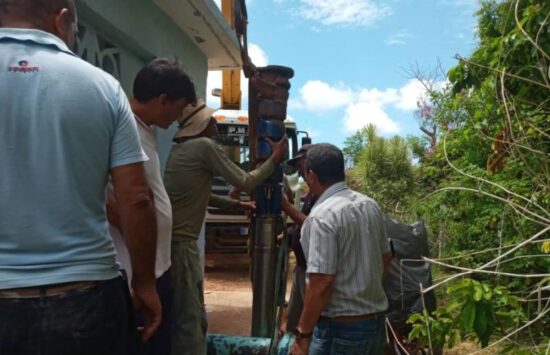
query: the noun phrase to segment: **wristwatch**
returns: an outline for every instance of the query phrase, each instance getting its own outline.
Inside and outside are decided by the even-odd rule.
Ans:
[[[295,329],[296,335],[296,340],[309,339],[312,337],[313,333],[314,332],[303,333],[298,327]]]

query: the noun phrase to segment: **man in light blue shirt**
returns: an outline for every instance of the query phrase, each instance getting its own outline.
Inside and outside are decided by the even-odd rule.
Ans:
[[[0,210],[2,214],[0,221],[0,354],[124,354],[126,336],[129,330],[129,300],[125,284],[120,278],[112,241],[108,232],[105,211],[105,187],[111,174],[134,271],[133,291],[134,303],[144,311],[146,319],[143,339],[149,338],[160,322],[160,305],[156,291],[154,270],[156,235],[155,213],[146,181],[142,162],[147,159],[140,146],[135,122],[126,97],[118,82],[107,74],[80,59],[68,48],[74,44],[76,28],[76,10],[72,0],[0,0]]]

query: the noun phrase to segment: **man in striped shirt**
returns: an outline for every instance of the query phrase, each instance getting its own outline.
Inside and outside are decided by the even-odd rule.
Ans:
[[[384,313],[389,305],[382,286],[382,278],[391,255],[381,212],[376,202],[364,195],[351,190],[346,186],[343,153],[336,147],[329,144],[317,144],[308,151],[305,178],[311,190],[319,199],[303,225],[301,242],[307,262],[308,281],[303,311],[297,329],[297,338],[291,354],[382,354],[384,338]]]

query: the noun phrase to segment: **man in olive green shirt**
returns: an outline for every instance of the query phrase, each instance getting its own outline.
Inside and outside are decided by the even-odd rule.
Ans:
[[[221,176],[230,184],[244,191],[250,191],[266,179],[274,172],[275,166],[283,160],[287,147],[286,136],[279,143],[272,143],[272,156],[254,171],[247,173],[235,164],[231,160],[216,144],[212,138],[217,135],[217,124],[212,115],[215,110],[207,107],[201,99],[196,105],[186,107],[180,121],[180,129],[173,138],[177,144],[172,147],[165,171],[165,186],[171,202],[173,217],[172,240],[172,260],[175,292],[174,297],[174,320],[172,354],[177,355],[187,354],[194,355],[206,354],[206,316],[204,310],[203,283],[203,274],[197,241],[205,216],[208,205],[228,209],[251,209],[251,204],[212,194],[211,189],[214,176]]]

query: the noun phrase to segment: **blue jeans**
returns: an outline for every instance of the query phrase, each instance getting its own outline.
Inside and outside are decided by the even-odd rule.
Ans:
[[[384,341],[385,335],[384,316],[375,316],[367,320],[354,322],[338,322],[331,320],[322,319],[317,323],[309,350],[309,355],[382,355],[384,351]]]
[[[90,288],[72,291],[53,296],[0,298],[0,355],[121,355],[126,354],[128,335],[130,331],[129,320],[129,295],[125,281],[121,277],[112,280],[99,282]]]

